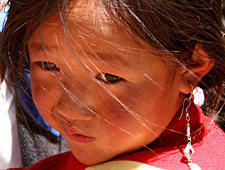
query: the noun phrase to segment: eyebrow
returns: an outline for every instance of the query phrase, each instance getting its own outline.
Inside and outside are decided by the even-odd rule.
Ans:
[[[120,64],[119,67],[121,66],[125,67],[129,67],[131,65],[126,61],[129,59],[115,54],[111,54],[102,52],[96,52],[95,54],[91,53],[86,53],[88,57],[91,56],[90,60],[91,58],[92,60],[92,58],[97,60],[105,62],[110,65],[112,65],[116,63],[117,64],[119,63]]]
[[[29,46],[33,49],[36,50],[46,51],[44,50],[51,50],[52,48],[56,48],[56,46],[54,45],[45,45],[44,43],[36,42],[32,42],[32,44],[31,42]]]
[[[130,67],[130,65],[128,61],[127,63],[128,58],[120,56],[115,54],[111,54],[102,52],[85,52],[85,57],[88,57],[92,62],[94,58],[95,61],[100,61],[104,63],[105,62],[111,66],[118,67]],[[44,43],[36,42],[31,42],[30,45],[31,48],[35,50],[39,51],[39,50],[44,52],[49,51],[53,50],[51,49],[59,48],[55,45],[45,45]],[[112,58],[113,56],[113,60]]]

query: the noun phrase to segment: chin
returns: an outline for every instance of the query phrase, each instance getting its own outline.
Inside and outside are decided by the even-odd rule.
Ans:
[[[82,159],[84,158],[79,158],[75,156],[79,162],[80,162],[86,165],[91,165],[89,166],[94,165],[95,165],[105,162],[106,161],[110,159],[99,159],[95,157],[89,158],[91,159],[86,158]],[[94,158],[96,159],[93,159]]]
[[[80,162],[86,165],[96,165],[107,161],[115,157],[111,156],[113,157],[99,156],[100,155],[96,156],[98,155],[88,156],[87,155],[81,156],[76,156],[77,153],[75,154],[72,152],[76,159]]]

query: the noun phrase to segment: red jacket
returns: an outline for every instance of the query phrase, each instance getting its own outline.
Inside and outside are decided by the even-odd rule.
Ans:
[[[189,169],[186,163],[187,161],[183,155],[183,151],[186,145],[187,139],[185,135],[186,131],[186,124],[185,115],[179,120],[181,113],[179,111],[171,122],[167,128],[160,136],[156,141],[149,145],[152,151],[146,149],[118,157],[110,161],[94,166],[88,166],[81,163],[69,152],[49,157],[37,163],[30,167],[24,168],[19,168],[16,170],[87,170],[106,170],[109,166],[111,170],[116,170],[145,169],[155,169],[151,166],[157,167],[162,169],[179,170],[184,170]],[[197,164],[203,170],[225,170],[225,133],[221,130],[215,125],[213,120],[203,115],[201,109],[193,104],[189,109],[191,120],[190,120],[192,136],[192,144],[195,151],[192,157],[192,162]]]

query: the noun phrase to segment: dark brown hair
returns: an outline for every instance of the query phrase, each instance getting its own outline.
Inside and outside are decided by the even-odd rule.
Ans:
[[[219,103],[224,92],[225,69],[225,54],[224,41],[222,35],[222,4],[221,0],[199,0],[197,1],[191,0],[108,0],[99,0],[99,2],[104,4],[109,13],[113,15],[123,24],[145,42],[159,51],[168,53],[174,57],[174,59],[188,66],[189,62],[188,58],[190,58],[194,49],[197,45],[211,58],[216,62],[211,71],[200,81],[199,86],[204,89],[207,97],[206,104],[206,110],[210,112],[214,111]],[[17,87],[18,79],[18,74],[21,82],[23,80],[24,68],[27,62],[29,62],[29,56],[27,50],[27,43],[29,38],[33,32],[48,16],[52,15],[55,11],[60,10],[65,11],[69,2],[68,0],[17,0],[7,0],[10,7],[7,21],[3,31],[1,58],[1,77],[4,78],[6,68],[9,70],[13,84]]]

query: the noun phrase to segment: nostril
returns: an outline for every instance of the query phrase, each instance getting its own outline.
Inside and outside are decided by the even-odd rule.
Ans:
[[[89,120],[94,118],[97,114],[96,113],[92,107],[82,107],[82,111],[83,113]]]
[[[71,121],[67,121],[67,125],[70,127],[72,127]]]

